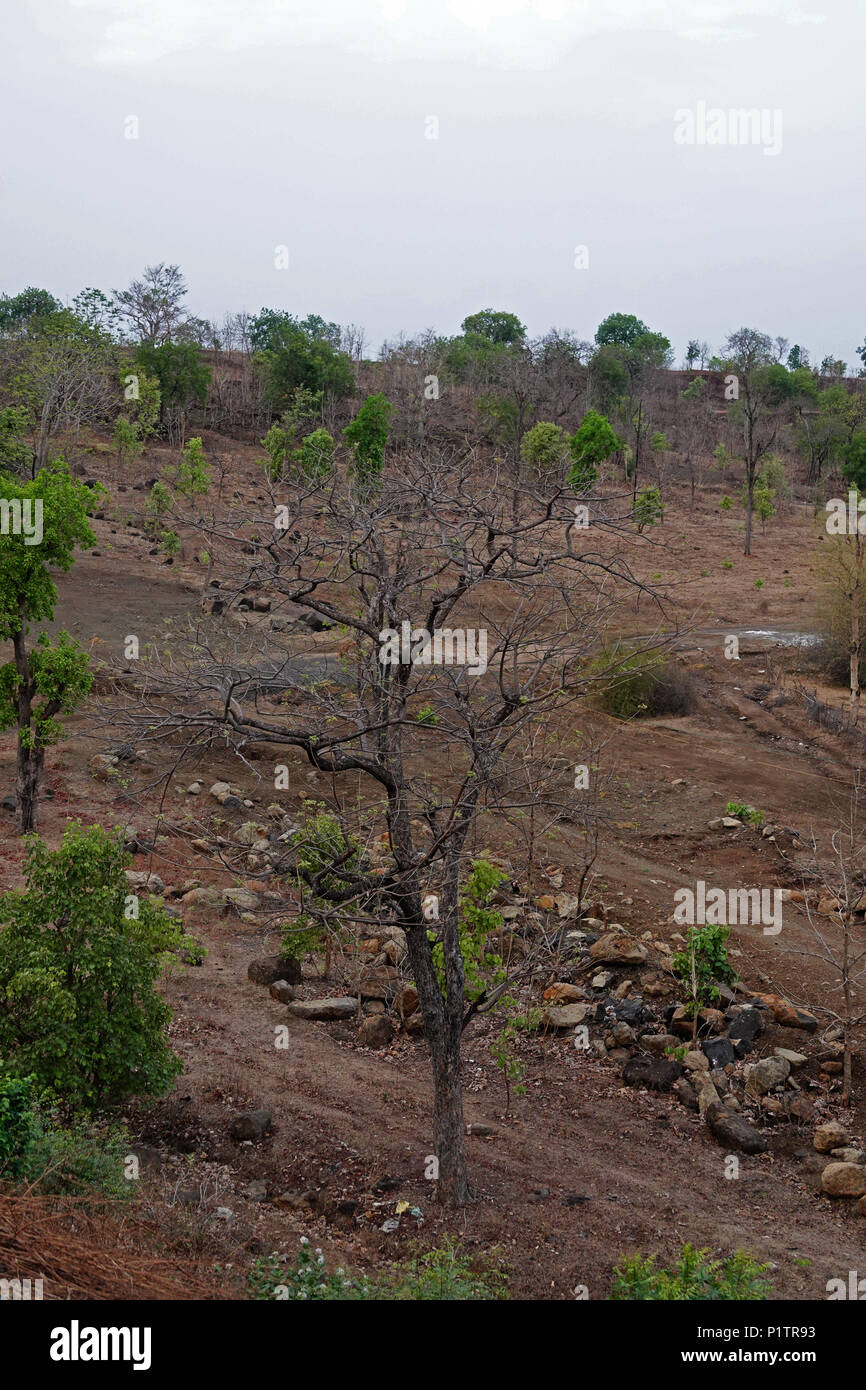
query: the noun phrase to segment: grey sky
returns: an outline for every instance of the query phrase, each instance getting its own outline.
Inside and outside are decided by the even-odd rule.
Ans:
[[[516,311],[535,335],[555,324],[589,338],[608,311],[634,312],[671,338],[679,353],[692,335],[715,345],[743,323],[853,362],[866,328],[861,294],[864,120],[862,88],[865,7],[854,0],[507,0],[383,0],[20,0],[5,20],[0,289],[10,293],[32,283],[69,298],[84,286],[118,287],[156,260],[179,262],[190,285],[189,308],[205,317],[268,305],[365,325],[372,347],[403,330],[456,331],[463,316],[487,305]],[[782,151],[766,156],[760,145],[678,145],[673,113],[701,103],[725,109],[752,107],[782,112]],[[274,268],[275,246],[289,247],[289,269]],[[589,269],[573,267],[577,245],[588,247]],[[138,117],[139,139],[124,138],[124,121]],[[438,117],[439,139],[424,138],[428,116]]]

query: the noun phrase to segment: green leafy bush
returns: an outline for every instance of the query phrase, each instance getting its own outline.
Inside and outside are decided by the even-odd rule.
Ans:
[[[614,1270],[614,1289],[610,1299],[621,1301],[758,1301],[766,1298],[772,1287],[767,1276],[769,1264],[760,1265],[746,1253],[738,1250],[730,1258],[708,1259],[708,1249],[698,1250],[685,1243],[680,1257],[672,1269],[656,1268],[655,1257],[632,1256]]]
[[[635,522],[639,533],[647,527],[663,522],[665,508],[658,488],[651,488],[638,493],[635,499],[632,511],[632,518]]]
[[[317,909],[333,911],[335,921],[339,921],[333,900],[347,891],[349,880],[359,867],[359,849],[357,843],[346,834],[337,819],[327,811],[323,803],[316,803],[308,809],[303,823],[289,841],[295,854],[295,871],[298,887]],[[281,953],[284,959],[297,959],[320,946],[327,932],[328,919],[310,911],[300,913],[283,931]]]
[[[725,815],[743,820],[757,828],[761,827],[764,822],[764,813],[750,804],[739,801],[729,801],[725,806]]]
[[[132,902],[123,869],[130,859],[123,849],[123,832],[70,824],[58,849],[52,850],[36,835],[26,837],[25,888],[0,894],[0,1051],[8,1075],[35,1077],[39,1086],[63,1096],[65,1104],[89,1108],[138,1094],[163,1094],[183,1066],[166,1039],[171,1012],[155,989],[166,959],[195,944],[158,901],[144,896]]]
[[[130,1147],[130,1137],[123,1127],[99,1123],[80,1117],[71,1122],[64,1121],[48,1095],[39,1095],[35,1076],[18,1077],[0,1074],[0,1179],[25,1182],[29,1189],[41,1193],[82,1195],[95,1191],[123,1199],[131,1194],[132,1187],[125,1177],[125,1159]]]
[[[652,716],[689,714],[695,706],[695,700],[692,683],[686,672],[670,660],[666,653],[657,649],[627,653],[604,650],[593,663],[590,674],[597,676],[593,696],[595,703],[606,712],[620,719],[627,719],[645,715]]]
[[[690,1017],[701,1007],[714,1005],[720,996],[718,984],[731,984],[738,977],[728,959],[726,943],[731,931],[727,925],[707,924],[702,926],[689,926],[685,947],[672,957],[672,968],[675,974],[691,993],[686,1008]]]
[[[565,431],[561,426],[548,422],[539,422],[523,436],[520,448],[521,460],[542,475],[551,474],[563,465],[568,456],[569,444]]]
[[[448,1240],[439,1248],[412,1256],[387,1270],[375,1280],[353,1275],[341,1268],[329,1271],[321,1249],[311,1250],[307,1238],[302,1238],[301,1249],[294,1265],[283,1264],[276,1256],[260,1257],[255,1261],[249,1278],[248,1291],[251,1298],[258,1300],[301,1301],[486,1301],[507,1298],[507,1276],[495,1259],[471,1257],[463,1253],[455,1240]]]

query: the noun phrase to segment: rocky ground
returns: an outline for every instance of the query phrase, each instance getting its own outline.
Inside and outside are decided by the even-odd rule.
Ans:
[[[258,1253],[294,1254],[304,1234],[343,1264],[367,1270],[454,1232],[469,1250],[499,1250],[510,1271],[512,1298],[606,1298],[615,1262],[636,1250],[672,1259],[684,1241],[725,1253],[741,1247],[772,1263],[774,1296],[813,1300],[862,1261],[866,1230],[866,1070],[859,1050],[854,1061],[855,1103],[842,1107],[840,1036],[824,1011],[834,1000],[832,975],[802,954],[814,943],[811,920],[833,925],[833,908],[809,882],[808,837],[826,838],[835,825],[853,746],[817,724],[805,692],[840,703],[808,667],[808,649],[783,638],[812,631],[814,524],[810,509],[793,505],[742,560],[736,521],[674,495],[657,549],[634,559],[660,581],[681,628],[679,651],[695,685],[694,713],[615,727],[607,823],[587,912],[578,917],[576,831],[565,824],[550,832],[530,882],[521,844],[506,825],[484,823],[478,848],[502,867],[500,947],[517,972],[516,991],[534,1023],[516,1038],[524,1094],[509,1094],[489,1049],[496,1026],[487,1015],[467,1029],[464,1054],[473,1204],[457,1216],[439,1210],[426,1171],[430,1145],[430,1069],[399,928],[385,927],[329,962],[308,958],[290,978],[278,958],[281,929],[295,905],[276,867],[307,798],[326,798],[328,781],[288,755],[289,787],[276,795],[257,768],[211,752],[177,770],[164,793],[158,756],[112,740],[110,690],[71,722],[69,738],[49,759],[41,832],[54,843],[71,817],[124,826],[132,853],[131,889],[161,895],[207,952],[166,979],[174,1043],[186,1065],[175,1094],[153,1107],[131,1106],[127,1118],[140,1147],[142,1208],[171,1249],[241,1275]],[[98,527],[101,554],[82,557],[62,583],[57,621],[95,649],[117,653],[127,631],[158,639],[201,611],[202,580],[189,556],[169,568],[119,515],[129,501],[116,492]],[[684,934],[672,918],[674,892],[697,881],[783,889],[785,926],[777,937],[749,925],[732,930],[730,958],[741,978],[692,1027],[670,964]],[[3,887],[20,881],[21,851],[7,806],[0,866]],[[763,828],[723,815],[732,799],[761,807]],[[310,635],[310,656],[326,661],[336,654],[327,633]],[[12,788],[12,739],[0,739],[4,787]],[[740,633],[740,662],[723,659],[724,637]],[[253,468],[242,449],[237,468]]]

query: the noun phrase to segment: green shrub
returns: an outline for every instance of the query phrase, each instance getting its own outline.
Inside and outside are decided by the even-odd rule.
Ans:
[[[593,697],[596,704],[606,712],[620,719],[628,719],[645,715],[651,716],[689,714],[696,704],[692,684],[686,672],[671,661],[666,653],[657,649],[628,653],[606,650],[592,663],[591,674],[598,676]]]
[[[338,924],[339,914],[332,904],[330,895],[344,891],[359,865],[359,850],[356,842],[346,835],[338,820],[326,810],[324,803],[316,803],[308,809],[302,824],[292,837],[290,844],[295,853],[296,884],[312,905],[324,911],[330,910]],[[320,946],[327,934],[328,920],[313,912],[303,912],[283,928],[281,954],[284,959],[297,959]],[[333,872],[326,872],[335,863],[338,868]]]
[[[304,438],[292,456],[292,460],[299,474],[304,481],[314,484],[323,481],[332,473],[334,464],[335,446],[332,436],[324,428],[319,428]]]
[[[521,460],[542,475],[551,474],[561,467],[567,459],[569,451],[569,441],[563,428],[555,424],[547,422],[539,422],[523,436],[520,448]]]
[[[727,925],[708,924],[701,926],[689,926],[686,942],[682,950],[674,954],[672,961],[673,972],[691,993],[686,1008],[690,1018],[702,1007],[714,1005],[720,996],[718,984],[731,984],[738,977],[728,959],[726,943],[731,931]]]
[[[82,1195],[95,1191],[114,1197],[128,1197],[133,1189],[125,1177],[125,1159],[130,1147],[130,1137],[122,1127],[95,1123],[81,1117],[65,1123],[47,1095],[39,1096],[35,1076],[19,1077],[0,1075],[0,1178],[26,1183],[30,1189],[41,1193]]]
[[[729,1258],[708,1260],[709,1250],[695,1250],[690,1244],[684,1244],[681,1255],[673,1269],[656,1268],[655,1257],[632,1256],[614,1270],[614,1289],[610,1299],[622,1301],[758,1301],[766,1298],[772,1287],[767,1276],[769,1264],[760,1265],[746,1253],[738,1250]]]
[[[0,1075],[0,1176],[17,1177],[34,1141],[37,1131],[37,1118],[34,1105],[34,1076],[17,1077]]]
[[[294,1265],[283,1264],[276,1256],[260,1257],[255,1261],[248,1282],[249,1297],[257,1300],[304,1301],[486,1301],[507,1298],[507,1276],[495,1259],[488,1257],[479,1260],[462,1253],[456,1241],[447,1239],[440,1248],[414,1255],[386,1270],[375,1280],[351,1274],[340,1267],[330,1272],[321,1249],[311,1251],[307,1239],[302,1237],[301,1249]]]
[[[635,499],[632,511],[632,518],[636,523],[638,531],[642,532],[644,528],[661,523],[664,517],[665,508],[658,488],[651,488],[638,493]]]
[[[745,821],[757,828],[761,827],[764,822],[764,813],[751,805],[740,801],[731,801],[725,804],[725,815]]]
[[[131,895],[123,870],[130,861],[123,847],[123,832],[70,824],[58,849],[52,850],[36,835],[26,837],[25,888],[0,894],[0,1051],[6,1074],[20,1077],[33,1076],[40,1088],[62,1096],[66,1104],[87,1108],[115,1102],[134,1094],[163,1094],[183,1066],[168,1044],[167,1029],[172,1014],[155,987],[167,958],[196,945],[156,899]]]

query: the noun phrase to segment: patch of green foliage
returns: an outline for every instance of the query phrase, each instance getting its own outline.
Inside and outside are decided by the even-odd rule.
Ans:
[[[768,1278],[769,1264],[759,1264],[748,1254],[738,1250],[730,1257],[710,1260],[708,1249],[696,1250],[689,1244],[684,1244],[680,1257],[672,1269],[656,1268],[655,1257],[632,1256],[614,1270],[614,1288],[610,1299],[621,1301],[759,1301],[765,1299],[772,1289]]]
[[[714,1005],[720,997],[719,984],[733,984],[737,976],[728,959],[726,945],[730,932],[729,926],[720,924],[707,924],[700,926],[690,925],[684,948],[673,955],[672,962],[673,972],[689,991],[690,997],[686,1004],[687,1016],[692,1017],[700,1008]]]

